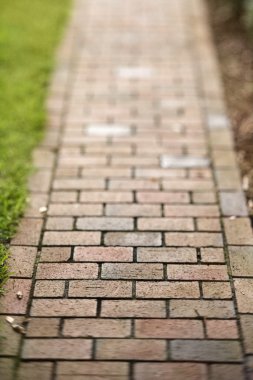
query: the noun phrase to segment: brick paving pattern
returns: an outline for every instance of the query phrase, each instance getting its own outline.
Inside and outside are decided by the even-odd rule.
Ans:
[[[2,380],[103,380],[251,380],[253,375],[253,237],[238,171],[229,121],[226,117],[218,66],[208,24],[204,0],[77,0],[66,36],[58,54],[58,62],[48,98],[48,130],[44,142],[34,153],[36,172],[29,182],[30,201],[18,232],[11,243],[11,265],[13,272],[2,301],[2,335],[6,336],[3,346],[0,371]],[[26,335],[17,334],[4,320],[8,314],[19,324],[25,321]],[[20,290],[23,297],[16,297]]]

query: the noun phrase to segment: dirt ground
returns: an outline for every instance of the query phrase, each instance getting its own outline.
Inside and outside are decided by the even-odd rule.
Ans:
[[[214,33],[214,39],[217,47],[219,59],[225,87],[225,92],[227,103],[228,112],[231,119],[234,131],[236,148],[238,153],[238,158],[244,180],[244,187],[247,188],[247,177],[249,180],[249,188],[246,192],[249,200],[249,207],[253,215],[253,122],[253,34],[251,39],[250,35],[243,23],[233,18],[230,8],[225,4],[223,0],[206,0],[210,11],[210,22]]]

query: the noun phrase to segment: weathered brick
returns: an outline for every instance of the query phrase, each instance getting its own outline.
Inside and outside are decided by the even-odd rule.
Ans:
[[[95,318],[97,319],[91,318],[78,318],[80,319],[74,318],[76,319],[68,319],[64,320],[63,335],[69,337],[111,337],[118,338],[129,337],[131,334],[131,322],[128,320],[122,320]]]
[[[123,380],[127,378],[129,371],[127,363],[123,362],[99,361],[63,361],[57,363],[57,379],[72,378],[77,378],[77,380],[80,375],[82,380],[98,379],[109,380],[113,379],[118,380]]]
[[[236,320],[206,320],[206,323],[207,337],[213,339],[238,339],[238,330],[236,322]]]
[[[68,261],[71,255],[71,248],[67,247],[43,247],[41,252],[40,259],[41,262],[64,262]]]
[[[210,380],[215,380],[219,379],[226,380],[244,380],[244,378],[243,365],[235,364],[214,364],[210,366]]]
[[[234,247],[230,246],[229,249],[230,265],[231,263],[232,272],[233,276],[238,277],[249,277],[253,276],[253,247],[238,247],[234,246]]]
[[[215,187],[214,186],[213,182],[209,180],[197,179],[190,179],[178,180],[171,179],[169,180],[163,180],[163,188],[166,190],[178,190],[180,191],[185,190],[189,191],[200,190],[211,190]]]
[[[52,376],[53,370],[53,363],[49,362],[34,361],[32,362],[21,362],[19,367],[18,376],[18,380],[25,380],[29,379],[36,378],[36,380],[50,380]]]
[[[139,203],[180,203],[189,203],[189,194],[186,192],[160,192],[158,191],[154,192],[150,192],[147,191],[143,192],[137,192],[136,196]]]
[[[228,169],[218,169],[215,171],[215,175],[217,183],[218,189],[226,191],[227,190],[232,191],[237,190],[241,190],[241,181],[239,173],[237,169],[233,168],[232,170],[227,168]]]
[[[100,204],[93,204],[95,205],[75,203],[65,204],[58,203],[56,204],[51,204],[49,207],[48,211],[48,215],[57,216],[91,216],[96,215],[94,216],[102,215],[102,205]]]
[[[68,179],[58,179],[54,180],[53,185],[53,189],[56,190],[94,190],[92,189],[97,190],[104,189],[105,187],[105,181],[102,179],[74,179],[70,179],[66,178]]]
[[[237,301],[238,309],[240,313],[253,313],[252,293],[253,279],[235,279],[234,281],[236,296]]]
[[[46,232],[44,235],[43,244],[46,246],[57,245],[55,246],[89,245],[99,245],[100,243],[101,237],[101,233],[99,232],[95,232],[69,231],[65,231],[63,232]]]
[[[221,231],[221,226],[220,219],[216,218],[198,218],[197,221],[197,229],[200,231],[218,232]]]
[[[110,204],[106,205],[106,215],[111,216],[161,216],[161,209],[160,205],[129,204]]]
[[[239,342],[231,341],[210,341],[206,340],[201,341],[191,340],[175,340],[171,342],[171,353],[172,359],[176,360],[195,361],[218,362],[240,362],[242,358],[241,348]]]
[[[162,279],[164,275],[163,274],[163,268],[162,264],[157,264],[125,263],[107,263],[102,265],[102,278],[109,279]]]
[[[163,318],[166,316],[165,303],[164,301],[159,301],[125,300],[122,301],[118,300],[109,300],[107,301],[102,301],[102,305],[101,316],[104,317],[111,317],[118,318],[125,317],[148,318]]]
[[[34,297],[63,297],[65,288],[65,281],[36,281],[34,292]]]
[[[107,298],[132,298],[132,283],[129,281],[108,281],[98,280],[94,281],[90,280],[82,280],[78,281],[70,281],[69,290],[69,297],[76,297]]]
[[[165,205],[164,210],[165,208],[165,216],[174,217],[215,217],[219,216],[219,210],[217,206],[215,205],[172,205],[174,206],[169,205]]]
[[[187,379],[192,380],[207,380],[207,369],[204,364],[184,363],[160,363],[152,362],[150,363],[136,363],[134,368],[135,380],[155,380],[153,379],[162,380],[172,379],[179,380],[183,380]]]
[[[0,369],[1,369],[1,365],[3,358],[2,356],[6,356],[15,357],[18,355],[20,343],[21,341],[21,335],[16,333],[12,328],[6,321],[4,316],[0,316],[1,330],[1,334],[0,355]],[[22,324],[24,319],[23,316],[16,316],[14,317],[16,325],[17,324]],[[1,370],[0,371],[1,374]]]
[[[124,191],[120,192],[114,191],[99,191],[101,192],[95,191],[85,191],[87,192],[82,191],[80,197],[80,201],[86,203],[106,203],[110,202],[111,203],[128,202],[132,202],[133,200],[133,193]]]
[[[243,342],[244,348],[247,354],[253,354],[253,315],[241,315],[240,317],[240,321],[242,330],[243,338]]]
[[[165,298],[165,299],[170,298],[199,298],[200,294],[199,287],[197,282],[181,282],[177,281],[177,282],[166,281],[162,282],[163,281],[155,282],[146,281],[144,282],[137,282],[136,287],[136,296],[139,298],[152,298],[156,299]]]
[[[119,190],[158,190],[159,188],[159,181],[154,181],[146,179],[145,180],[139,179],[119,180],[114,179],[116,180],[110,180],[109,183],[109,189],[114,190],[112,189]]]
[[[29,322],[26,335],[29,337],[57,337],[60,325],[60,319],[58,318],[31,318]]]
[[[137,338],[153,338],[176,339],[200,339],[204,338],[204,331],[202,321],[199,321],[187,319],[150,319],[145,319],[141,320],[135,320],[135,334]]]
[[[127,247],[76,247],[74,251],[74,261],[95,262],[129,262],[133,261],[133,248]]]
[[[224,254],[223,248],[201,248],[201,261],[205,263],[223,263],[225,259]]]
[[[11,241],[12,246],[13,245],[32,246],[37,246],[39,243],[42,228],[43,220],[38,218],[23,218],[20,223],[18,230],[15,236]]]
[[[119,217],[115,218],[111,217],[87,217],[83,218],[78,218],[76,226],[77,226],[77,229],[82,230],[94,230],[117,231],[132,230],[134,229],[134,225],[133,218],[127,218]]]
[[[85,264],[77,263],[52,263],[46,264],[42,263],[38,265],[36,277],[38,279],[84,279],[84,278],[88,279],[92,279],[97,278],[98,274],[98,265],[94,263]]]
[[[161,360],[165,360],[167,355],[166,342],[162,340],[136,339],[107,339],[99,340],[98,338],[96,349],[96,358],[102,360],[108,360],[112,359],[121,360]]]
[[[56,317],[60,316],[65,317],[73,317],[96,316],[96,306],[97,304],[95,300],[69,299],[35,299],[32,303],[32,307],[31,314],[32,316],[49,317]]]
[[[26,314],[27,307],[32,284],[32,281],[29,279],[9,279],[4,286],[4,295],[2,296],[0,308],[0,312],[6,314]],[[22,291],[22,298],[20,299],[17,298],[17,292]]]
[[[241,191],[237,192],[220,192],[220,198],[222,214],[225,216],[247,216],[248,214],[244,193]]]
[[[78,195],[77,191],[53,191],[51,194],[51,200],[52,202],[61,203],[65,203],[76,202],[77,200],[77,195]]]
[[[137,225],[139,230],[147,230],[160,231],[164,230],[169,231],[193,231],[194,229],[193,219],[191,218],[139,218],[138,221],[138,225]]]
[[[27,359],[88,359],[91,357],[92,345],[92,341],[87,339],[26,339],[23,347],[22,354],[22,358]]]
[[[181,233],[177,232],[179,233],[166,233],[165,236],[165,241],[167,246],[175,246],[198,247],[205,247],[212,246],[219,247],[223,246],[223,244],[222,235],[218,233],[206,233],[202,232],[194,233]]]
[[[105,245],[110,246],[110,245],[115,246],[160,246],[161,244],[161,234],[159,233],[145,232],[126,232],[124,233],[118,232],[112,233],[106,233],[105,238]]]
[[[34,247],[10,246],[10,256],[8,260],[8,262],[12,272],[12,276],[18,277],[22,277],[31,278],[33,274],[35,259],[36,259],[37,249]]]
[[[167,267],[167,271],[168,279],[173,280],[219,280],[217,281],[224,280],[228,280],[227,266],[223,265],[173,265],[169,264]]]
[[[229,282],[203,282],[202,284],[203,294],[204,298],[217,299],[228,299],[232,298],[232,294],[231,287]]]
[[[74,220],[73,218],[55,217],[51,217],[47,218],[46,226],[46,230],[70,230],[72,229],[74,224]]]
[[[197,317],[202,316],[210,318],[230,318],[235,316],[234,306],[231,301],[225,301],[215,300],[211,301],[207,300],[171,300],[170,305],[170,317]]]
[[[252,229],[250,224],[250,220],[247,218],[235,218],[237,219],[224,218],[224,224],[226,236],[228,244],[235,245],[253,245],[253,238]]]
[[[197,254],[195,248],[137,248],[137,261],[140,262],[183,262],[187,263],[188,262],[192,263],[197,262]]]
[[[0,363],[0,377],[5,380],[12,380],[15,366],[15,359],[11,358],[1,358]]]
[[[215,193],[210,191],[203,192],[199,192],[195,191],[197,192],[193,192],[192,196],[193,200],[194,203],[201,204],[211,204],[216,203],[216,198]]]

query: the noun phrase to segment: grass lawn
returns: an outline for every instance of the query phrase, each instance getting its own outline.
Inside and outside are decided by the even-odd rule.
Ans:
[[[6,244],[14,233],[19,219],[23,212],[26,201],[27,193],[26,185],[28,176],[31,169],[31,152],[41,139],[43,135],[43,128],[45,124],[45,115],[44,104],[51,72],[53,67],[55,50],[63,31],[70,8],[70,0],[0,0],[0,131],[0,289],[8,276],[8,269],[5,263],[7,256]]]

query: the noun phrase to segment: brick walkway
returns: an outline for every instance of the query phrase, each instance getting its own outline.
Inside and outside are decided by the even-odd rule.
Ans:
[[[3,299],[2,314],[13,316],[18,324],[28,317],[26,337],[17,333],[4,321],[3,325],[6,336],[0,370],[2,380],[219,380],[250,380],[253,359],[253,240],[234,152],[229,122],[225,115],[221,82],[203,0],[77,0],[72,20],[60,52],[48,102],[49,127],[45,141],[33,156],[38,170],[29,183],[31,193],[29,207],[11,246],[13,275],[8,284],[7,294]],[[47,212],[38,209],[47,205]],[[23,292],[18,300],[17,291]],[[21,357],[20,364],[14,357]]]

